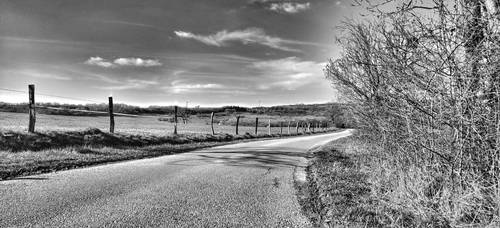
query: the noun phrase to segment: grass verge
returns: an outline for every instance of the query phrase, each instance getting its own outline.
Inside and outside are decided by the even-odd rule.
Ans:
[[[422,176],[424,175],[409,168],[406,176],[402,176],[398,179],[395,175],[395,167],[391,167],[385,160],[380,157],[377,152],[380,148],[375,147],[361,136],[355,135],[334,141],[312,152],[311,159],[307,169],[307,185],[306,195],[307,199],[301,202],[305,212],[318,227],[453,227],[450,223],[443,218],[444,211],[437,210],[434,196],[417,193],[422,188],[428,192],[429,186],[436,188],[434,182],[410,177],[411,176]],[[419,188],[420,185],[428,187]]]
[[[303,207],[310,218],[318,227],[382,227],[384,218],[377,213],[378,209],[377,203],[370,193],[370,186],[368,181],[369,175],[361,170],[362,162],[365,158],[363,154],[359,154],[349,153],[346,147],[352,145],[353,137],[349,136],[332,142],[312,152],[312,159],[307,169],[307,178],[308,182],[307,191],[307,199],[302,202]]]
[[[278,134],[270,135],[252,135],[248,134],[240,135],[219,134],[215,135],[196,134],[159,136],[145,135],[111,134],[102,132],[97,129],[91,129],[81,132],[49,132],[32,134],[11,132],[0,133],[0,180],[12,179],[19,176],[50,172],[112,162],[153,157],[179,153],[210,147],[239,142],[283,137]]]
[[[496,206],[500,199],[496,183],[484,182],[484,177],[475,173],[466,173],[459,189],[454,184],[452,178],[446,178],[448,174],[446,169],[439,170],[431,166],[398,161],[400,154],[394,153],[389,153],[374,139],[361,134],[355,135],[337,140],[311,153],[312,158],[307,169],[307,200],[301,200],[305,212],[318,227],[483,227],[499,227],[498,210]],[[420,156],[416,151],[415,156]]]

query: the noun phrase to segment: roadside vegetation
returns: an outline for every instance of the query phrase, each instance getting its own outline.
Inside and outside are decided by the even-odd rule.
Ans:
[[[305,208],[313,221],[319,226],[332,227],[379,227],[384,225],[389,225],[380,214],[377,201],[371,193],[370,185],[368,179],[370,176],[365,165],[370,158],[371,160],[371,154],[366,151],[359,151],[360,143],[359,138],[351,137],[339,139],[323,146],[314,152],[313,157],[307,169],[308,179],[308,184],[307,188],[309,204]]]
[[[338,142],[338,148],[328,153],[318,153],[314,170],[323,218],[336,223],[359,223],[363,226],[424,227],[500,227],[500,74],[500,4],[494,0],[380,1],[362,1],[357,2],[374,16],[362,21],[348,21],[341,27],[342,35],[337,40],[343,51],[340,58],[331,60],[325,71],[327,76],[342,94],[345,102],[351,103],[350,112],[359,130],[358,137]]]
[[[313,134],[301,132],[297,134],[260,134],[256,135],[247,133],[238,135],[234,135],[221,133],[213,135],[209,134],[180,134],[176,135],[132,134],[119,133],[115,134],[103,132],[98,129],[89,129],[84,131],[53,131],[41,132],[33,134],[17,132],[0,132],[0,180],[11,179],[19,176],[82,167],[110,162],[144,158],[180,153],[197,149],[251,140]]]
[[[313,157],[307,169],[308,174],[307,199],[309,203],[304,206],[306,212],[317,226],[330,227],[451,227],[436,211],[421,211],[421,204],[436,206],[436,201],[430,200],[441,186],[435,182],[429,183],[430,180],[417,177],[423,175],[410,169],[404,178],[393,180],[394,168],[389,166],[384,160],[384,153],[378,148],[374,148],[372,142],[363,135],[356,133],[355,135],[337,140],[326,145],[314,152]]]

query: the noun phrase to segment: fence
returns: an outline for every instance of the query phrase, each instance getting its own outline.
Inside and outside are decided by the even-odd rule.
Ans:
[[[35,85],[28,85],[29,100],[28,107],[28,132],[35,133],[37,122],[40,118],[48,125],[64,125],[63,130],[79,128],[92,123],[100,126],[97,128],[106,128],[105,124],[109,126],[109,132],[114,133],[119,128],[120,132],[135,133],[169,133],[168,128],[173,129],[173,134],[178,134],[180,130],[184,133],[209,133],[214,134],[221,133],[241,134],[242,132],[252,134],[273,134],[288,135],[304,133],[310,133],[326,131],[331,129],[330,124],[325,121],[305,121],[285,119],[274,119],[273,124],[269,117],[266,125],[259,124],[259,117],[252,117],[250,118],[239,115],[227,117],[227,116],[219,117],[219,124],[216,125],[217,113],[211,113],[209,122],[203,122],[201,119],[188,126],[184,119],[184,125],[180,125],[178,121],[179,115],[179,108],[175,105],[173,113],[173,119],[172,123],[163,121],[159,125],[159,120],[166,115],[135,115],[131,114],[114,112],[113,96],[108,98],[108,112],[74,109],[37,105],[35,97]],[[93,117],[57,116],[37,115],[38,109],[54,110],[87,113],[91,113],[110,116],[107,122],[102,117],[97,118]],[[235,118],[235,126],[221,125],[220,118]],[[6,114],[8,119],[21,119],[21,114]],[[76,123],[67,124],[69,118],[77,119]],[[70,99],[76,99],[68,97],[50,95],[44,94],[48,96]],[[241,123],[242,118],[248,120],[253,123],[246,122],[244,127]],[[25,92],[21,91],[6,89],[1,89],[13,92]],[[138,131],[129,130],[140,128],[144,129],[144,131],[136,130]],[[19,120],[14,126],[21,124]],[[54,129],[50,127],[45,129]],[[133,121],[129,120],[133,117]],[[100,102],[92,101],[96,103]]]

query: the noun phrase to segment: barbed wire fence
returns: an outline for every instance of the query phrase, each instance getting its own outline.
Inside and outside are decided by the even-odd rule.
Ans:
[[[29,120],[28,125],[28,132],[35,133],[35,128],[37,117],[37,110],[40,109],[56,111],[68,113],[96,114],[102,116],[109,115],[109,133],[115,133],[115,117],[139,118],[143,119],[148,118],[153,118],[159,121],[165,119],[173,123],[173,134],[178,134],[178,119],[180,115],[178,106],[174,106],[173,113],[170,115],[163,114],[153,115],[139,114],[141,115],[125,113],[114,112],[113,96],[108,97],[108,110],[104,111],[88,110],[58,107],[47,105],[48,103],[44,105],[35,102],[35,95],[48,98],[55,98],[83,102],[89,102],[95,104],[105,104],[105,102],[68,96],[63,96],[47,93],[35,93],[35,85],[30,84],[27,91],[5,88],[0,88],[0,91],[23,94],[28,93],[29,100],[28,105]],[[259,134],[259,130],[267,130],[267,134],[272,135],[272,129],[280,135],[291,135],[312,133],[319,132],[325,132],[331,130],[332,126],[326,121],[310,121],[292,120],[288,119],[284,120],[278,120],[277,126],[273,126],[270,118],[264,129],[260,129],[259,118],[255,118],[255,127],[248,127],[254,129],[255,135]],[[197,133],[206,133],[217,134],[214,128],[214,120],[216,113],[212,112],[210,116],[210,128],[205,132],[200,131]],[[244,117],[240,115],[234,116],[236,122],[234,129],[234,134],[240,134],[240,118]],[[247,128],[247,133],[253,131]],[[183,124],[187,124],[183,117]]]

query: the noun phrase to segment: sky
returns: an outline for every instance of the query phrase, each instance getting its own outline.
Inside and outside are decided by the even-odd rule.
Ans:
[[[337,99],[330,82],[325,79],[323,71],[328,59],[338,57],[339,51],[335,44],[336,28],[345,17],[352,16],[353,9],[349,0],[292,0],[288,1],[260,0],[45,0],[0,0],[0,89],[27,91],[28,84],[36,84],[36,102],[84,103],[107,102],[108,96],[113,96],[114,102],[140,106],[159,105],[181,105],[213,107],[227,105],[249,106],[331,102]],[[0,90],[0,102],[27,102],[27,93]]]

